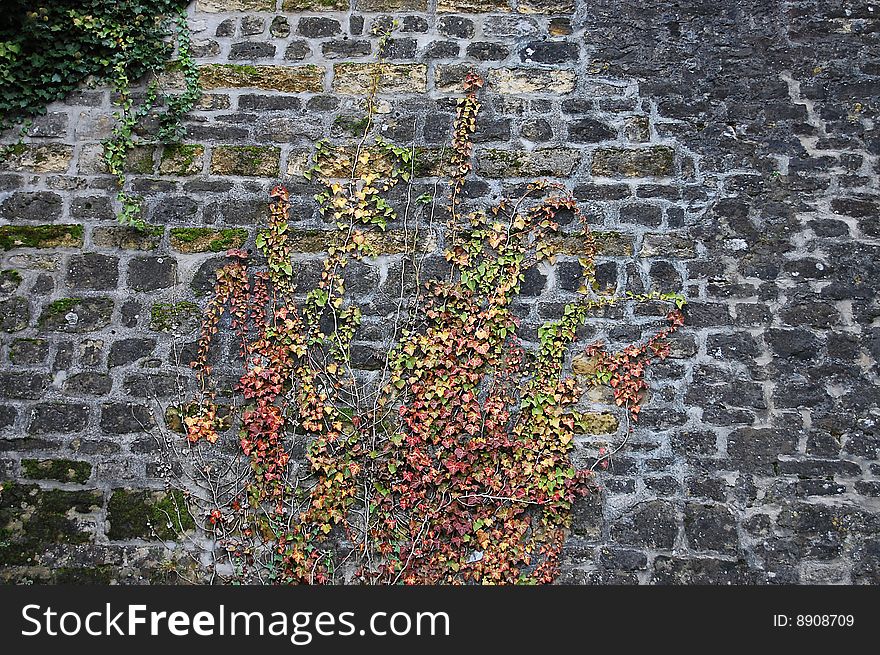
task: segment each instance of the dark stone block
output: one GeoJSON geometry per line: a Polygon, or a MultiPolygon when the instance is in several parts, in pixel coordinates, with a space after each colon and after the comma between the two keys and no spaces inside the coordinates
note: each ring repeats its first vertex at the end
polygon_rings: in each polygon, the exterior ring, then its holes
{"type": "Polygon", "coordinates": [[[754,584],[756,579],[755,574],[749,570],[744,562],[713,559],[686,559],[661,556],[655,560],[652,581],[656,584],[681,585],[709,585],[754,584]]]}
{"type": "Polygon", "coordinates": [[[342,30],[339,22],[333,19],[322,17],[301,17],[297,27],[297,34],[310,38],[317,38],[328,37],[340,34],[342,30]]]}
{"type": "Polygon", "coordinates": [[[442,16],[438,22],[438,31],[445,36],[466,39],[471,39],[474,35],[474,25],[471,20],[458,16],[442,16]]]}
{"type": "Polygon", "coordinates": [[[107,434],[123,434],[147,431],[155,426],[155,420],[151,411],[147,406],[131,403],[106,403],[101,407],[100,429],[107,434]]]}
{"type": "Polygon", "coordinates": [[[87,426],[89,414],[88,408],[81,405],[77,405],[61,403],[43,403],[34,406],[31,411],[31,416],[28,428],[28,434],[68,433],[83,431],[87,426]]]}
{"type": "Polygon", "coordinates": [[[12,363],[18,365],[32,365],[44,363],[48,359],[49,351],[49,345],[47,341],[42,339],[17,339],[10,344],[9,353],[9,358],[12,363]]]}
{"type": "Polygon", "coordinates": [[[721,505],[707,505],[699,503],[687,503],[685,507],[685,530],[690,548],[697,550],[707,550],[731,553],[736,553],[738,549],[738,540],[734,516],[728,508],[721,505]]]}
{"type": "Polygon", "coordinates": [[[651,547],[663,549],[672,549],[678,532],[676,515],[673,506],[665,501],[656,500],[639,504],[611,524],[611,535],[614,540],[623,544],[651,547]]]}
{"type": "Polygon", "coordinates": [[[170,256],[162,257],[135,257],[129,263],[127,277],[127,283],[130,288],[136,291],[153,291],[170,287],[176,283],[176,274],[177,268],[176,261],[170,256]]]}
{"type": "Polygon", "coordinates": [[[266,59],[273,58],[276,50],[275,45],[264,42],[247,41],[241,42],[233,43],[228,56],[229,60],[247,60],[266,59]]]}
{"type": "Polygon", "coordinates": [[[62,199],[59,194],[48,191],[39,191],[37,192],[15,192],[0,203],[0,217],[10,222],[29,221],[44,223],[55,221],[61,217],[62,207],[62,199]]]}
{"type": "Polygon", "coordinates": [[[490,42],[471,42],[467,47],[467,55],[481,61],[499,61],[505,59],[510,53],[508,47],[502,44],[490,42]]]}
{"type": "Polygon", "coordinates": [[[531,62],[545,64],[560,64],[570,62],[574,62],[579,60],[579,48],[576,43],[561,41],[533,41],[526,44],[519,52],[521,61],[531,63],[531,62]]]}
{"type": "Polygon", "coordinates": [[[69,260],[67,274],[67,286],[76,289],[101,290],[111,290],[116,288],[119,279],[118,264],[118,257],[93,253],[84,253],[86,254],[72,256],[69,260]]]}
{"type": "Polygon", "coordinates": [[[590,118],[585,118],[568,123],[568,137],[571,142],[578,143],[597,143],[611,139],[616,138],[616,132],[609,126],[601,121],[590,118]]]}
{"type": "Polygon", "coordinates": [[[129,364],[151,355],[156,345],[156,340],[149,338],[129,338],[115,341],[111,347],[108,362],[108,367],[112,368],[118,366],[129,364]]]}
{"type": "Polygon", "coordinates": [[[105,374],[90,372],[82,372],[74,375],[67,379],[64,386],[66,392],[76,395],[93,395],[98,396],[108,394],[112,387],[112,378],[105,374]]]}

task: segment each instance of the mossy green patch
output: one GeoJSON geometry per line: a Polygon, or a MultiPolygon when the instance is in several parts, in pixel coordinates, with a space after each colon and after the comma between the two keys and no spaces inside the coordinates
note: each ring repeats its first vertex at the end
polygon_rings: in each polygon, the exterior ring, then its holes
{"type": "Polygon", "coordinates": [[[150,330],[158,332],[167,332],[173,330],[177,331],[182,325],[188,325],[194,321],[198,321],[200,317],[200,309],[195,303],[184,301],[173,303],[166,303],[162,302],[153,304],[151,308],[150,330]]]}
{"type": "Polygon", "coordinates": [[[111,566],[98,566],[94,567],[60,567],[56,572],[54,576],[53,583],[58,584],[73,584],[77,585],[90,584],[107,585],[112,582],[115,572],[115,568],[111,566]]]}
{"type": "Polygon", "coordinates": [[[246,242],[248,234],[246,230],[241,228],[234,228],[217,230],[209,228],[173,228],[170,233],[170,241],[172,248],[183,253],[214,252],[221,252],[233,248],[239,248],[246,242]]]}
{"type": "Polygon", "coordinates": [[[152,174],[154,167],[154,162],[155,148],[151,146],[136,146],[126,153],[125,164],[125,168],[126,172],[138,174],[152,174]]]}
{"type": "Polygon", "coordinates": [[[13,269],[5,269],[0,272],[0,292],[8,294],[16,290],[19,286],[22,280],[22,278],[19,272],[13,269]]]}
{"type": "Polygon", "coordinates": [[[575,426],[575,433],[580,434],[611,434],[617,432],[619,424],[618,418],[613,414],[605,412],[574,412],[575,426]]]}
{"type": "Polygon", "coordinates": [[[84,515],[95,511],[102,506],[102,495],[100,491],[92,490],[75,491],[43,490],[34,485],[5,482],[0,487],[0,560],[0,565],[23,565],[34,564],[47,547],[56,544],[82,544],[92,541],[92,535],[77,519],[77,515],[84,515]]]}
{"type": "Polygon", "coordinates": [[[283,5],[283,11],[288,12],[301,11],[306,12],[310,11],[335,10],[347,10],[349,6],[348,0],[284,0],[283,5]]]}
{"type": "Polygon", "coordinates": [[[63,459],[47,459],[43,460],[31,459],[22,459],[21,464],[23,477],[38,480],[55,480],[61,482],[85,483],[91,475],[92,467],[88,462],[63,459]]]}
{"type": "Polygon", "coordinates": [[[46,308],[40,318],[40,322],[44,323],[48,320],[56,316],[66,314],[69,312],[82,302],[82,299],[67,298],[63,298],[52,302],[46,308]]]}
{"type": "Polygon", "coordinates": [[[198,174],[201,170],[204,146],[200,145],[175,143],[166,145],[163,149],[159,170],[160,174],[182,176],[198,174]]]}
{"type": "Polygon", "coordinates": [[[5,250],[16,248],[45,248],[68,247],[81,247],[83,243],[83,226],[75,224],[61,224],[59,225],[35,225],[31,226],[17,225],[8,225],[0,226],[0,249],[5,250]]]}
{"type": "Polygon", "coordinates": [[[160,491],[118,489],[113,491],[107,509],[110,526],[108,537],[112,539],[122,539],[158,537],[162,539],[175,539],[182,533],[195,527],[195,523],[187,508],[184,495],[180,490],[160,491]]]}
{"type": "Polygon", "coordinates": [[[339,115],[334,120],[334,127],[335,127],[353,136],[362,136],[371,122],[368,117],[362,117],[358,118],[353,116],[347,116],[339,115]]]}

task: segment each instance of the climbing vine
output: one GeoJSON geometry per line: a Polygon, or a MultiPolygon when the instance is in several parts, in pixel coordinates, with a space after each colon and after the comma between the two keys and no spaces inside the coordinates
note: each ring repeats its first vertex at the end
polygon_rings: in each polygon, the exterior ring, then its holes
{"type": "Polygon", "coordinates": [[[220,406],[209,354],[227,311],[243,367],[235,388],[241,399],[235,448],[247,460],[247,471],[225,486],[215,483],[212,494],[196,498],[197,514],[228,560],[230,574],[243,582],[326,583],[342,577],[374,584],[548,583],[555,579],[574,501],[591,489],[594,470],[606,466],[612,453],[598,451],[593,466],[577,470],[571,456],[583,418],[578,408],[587,384],[609,386],[630,427],[637,419],[646,388],[645,367],[669,354],[668,338],[683,325],[679,294],[616,295],[599,291],[595,279],[595,242],[575,200],[563,185],[542,181],[531,183],[521,195],[465,212],[460,191],[471,169],[471,150],[483,80],[470,74],[458,103],[452,138],[445,256],[451,274],[422,284],[404,326],[395,334],[378,379],[365,380],[351,362],[351,345],[361,320],[361,309],[345,288],[345,270],[351,263],[374,255],[371,236],[399,216],[385,198],[394,185],[411,181],[416,153],[372,136],[375,84],[371,88],[363,134],[355,143],[319,142],[308,177],[321,188],[316,197],[322,214],[335,224],[318,282],[310,289],[298,289],[290,256],[288,191],[279,185],[270,194],[268,226],[256,237],[261,259],[241,250],[229,250],[228,263],[217,271],[215,291],[206,308],[194,366],[200,389],[196,400],[182,409],[187,443],[199,453],[219,446],[230,419],[220,406]],[[539,327],[536,343],[525,342],[513,307],[528,268],[555,257],[553,245],[561,213],[571,214],[578,225],[583,279],[578,300],[565,305],[561,317],[539,327]],[[582,349],[595,371],[585,380],[566,372],[580,328],[597,309],[619,302],[661,302],[669,306],[666,322],[645,341],[614,351],[597,342],[582,349]],[[297,443],[307,445],[302,467],[292,454],[297,443]]]}
{"type": "Polygon", "coordinates": [[[115,122],[112,136],[104,142],[104,163],[117,182],[118,220],[123,224],[142,226],[139,199],[126,189],[127,160],[137,144],[176,142],[182,137],[182,118],[201,96],[197,67],[191,57],[189,35],[185,14],[186,3],[181,0],[141,0],[118,2],[111,0],[60,1],[41,3],[13,0],[0,16],[0,129],[7,129],[16,123],[29,120],[45,112],[46,105],[62,98],[88,80],[110,84],[114,90],[115,122]],[[163,93],[159,81],[160,77],[176,71],[183,77],[185,89],[181,92],[163,93]],[[131,84],[146,75],[150,77],[144,98],[136,101],[131,84]],[[145,124],[147,117],[154,118],[157,126],[151,135],[145,124]]]}

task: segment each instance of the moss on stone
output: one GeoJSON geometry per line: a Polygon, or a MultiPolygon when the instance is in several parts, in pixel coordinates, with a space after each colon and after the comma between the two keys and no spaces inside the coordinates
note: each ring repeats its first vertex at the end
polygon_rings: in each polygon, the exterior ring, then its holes
{"type": "Polygon", "coordinates": [[[94,567],[61,567],[56,571],[53,581],[56,584],[74,584],[78,585],[89,584],[107,585],[112,582],[115,572],[114,567],[108,566],[96,566],[94,567]]]}
{"type": "Polygon", "coordinates": [[[17,270],[11,269],[5,269],[0,272],[0,290],[4,293],[10,293],[18,288],[22,280],[21,274],[17,270]]]}
{"type": "Polygon", "coordinates": [[[92,535],[77,523],[75,514],[88,514],[99,508],[102,503],[101,491],[89,490],[78,491],[44,490],[34,485],[5,482],[0,487],[0,565],[26,565],[36,563],[43,552],[52,544],[82,544],[92,541],[92,535]]]}
{"type": "Polygon", "coordinates": [[[50,319],[56,316],[66,314],[69,312],[82,302],[82,299],[67,298],[63,298],[52,302],[51,304],[47,306],[40,318],[40,323],[43,324],[50,319]]]}
{"type": "Polygon", "coordinates": [[[246,242],[248,234],[246,230],[241,228],[233,228],[216,230],[209,228],[173,228],[170,233],[170,241],[172,248],[183,253],[214,252],[221,252],[233,248],[239,248],[246,242]]]}
{"type": "Polygon", "coordinates": [[[611,434],[617,432],[619,424],[618,418],[613,414],[606,412],[576,412],[573,414],[575,421],[575,433],[580,434],[611,434]]]}
{"type": "Polygon", "coordinates": [[[283,11],[288,12],[328,11],[337,10],[348,10],[349,6],[348,0],[284,0],[282,7],[283,11]]]}
{"type": "Polygon", "coordinates": [[[55,480],[61,482],[73,482],[81,484],[86,482],[91,475],[92,467],[88,462],[63,459],[49,459],[45,460],[29,459],[22,459],[21,464],[23,477],[38,480],[55,480]]]}
{"type": "Polygon", "coordinates": [[[339,115],[334,120],[334,127],[335,127],[353,136],[362,136],[370,123],[370,119],[366,117],[357,118],[352,116],[345,116],[339,115]]]}
{"type": "Polygon", "coordinates": [[[212,152],[211,165],[212,174],[266,177],[278,176],[280,164],[280,148],[272,146],[216,146],[212,152]]]}
{"type": "Polygon", "coordinates": [[[118,489],[113,491],[107,507],[107,514],[110,527],[107,534],[110,539],[150,538],[156,536],[162,539],[175,539],[182,533],[195,527],[195,523],[188,510],[183,493],[178,490],[158,491],[118,489]]]}
{"type": "Polygon", "coordinates": [[[131,250],[149,251],[157,248],[164,233],[164,227],[148,225],[141,227],[132,227],[120,225],[100,226],[95,228],[92,233],[92,243],[96,246],[102,248],[117,248],[131,250]]]}
{"type": "Polygon", "coordinates": [[[159,170],[160,174],[182,176],[195,174],[201,171],[201,159],[204,154],[204,146],[195,144],[187,144],[177,143],[165,145],[163,149],[159,170]]]}
{"type": "Polygon", "coordinates": [[[212,64],[200,67],[200,78],[203,89],[208,90],[220,88],[257,88],[288,93],[312,92],[317,93],[323,91],[324,69],[313,64],[296,66],[262,66],[227,64],[212,64]]]}
{"type": "Polygon", "coordinates": [[[83,226],[76,224],[62,224],[60,225],[36,225],[32,226],[18,225],[5,225],[0,228],[0,249],[7,250],[15,248],[44,248],[67,247],[81,247],[83,243],[83,226]]]}
{"type": "Polygon", "coordinates": [[[153,173],[155,148],[150,146],[135,146],[126,154],[125,167],[124,167],[127,172],[144,175],[153,173]]]}
{"type": "Polygon", "coordinates": [[[151,307],[150,330],[158,332],[166,332],[176,329],[182,324],[189,322],[200,315],[200,309],[195,303],[184,301],[173,303],[160,302],[154,303],[151,307]]]}

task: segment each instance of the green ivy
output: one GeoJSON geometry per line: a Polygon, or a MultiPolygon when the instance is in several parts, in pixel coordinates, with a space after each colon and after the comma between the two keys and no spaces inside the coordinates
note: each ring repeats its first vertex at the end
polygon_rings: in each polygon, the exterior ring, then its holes
{"type": "Polygon", "coordinates": [[[128,153],[139,141],[178,142],[183,134],[181,119],[201,96],[197,68],[189,53],[189,33],[185,16],[186,0],[56,0],[35,3],[31,0],[9,0],[0,16],[0,129],[6,129],[44,113],[47,104],[61,99],[88,80],[113,85],[116,123],[112,137],[104,143],[104,159],[109,171],[118,180],[119,222],[141,227],[140,199],[126,191],[125,160],[128,153]],[[183,93],[161,94],[156,76],[174,69],[181,71],[187,85],[183,93]],[[148,74],[152,76],[144,101],[134,102],[130,83],[148,74]],[[155,115],[158,127],[153,138],[136,138],[136,130],[148,115],[155,115]],[[172,65],[176,45],[177,57],[172,65]]]}

